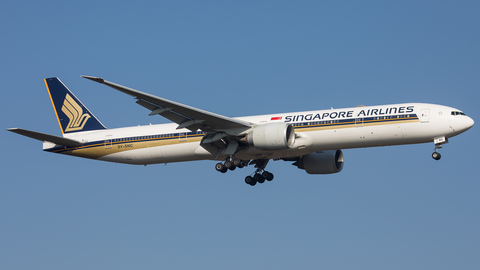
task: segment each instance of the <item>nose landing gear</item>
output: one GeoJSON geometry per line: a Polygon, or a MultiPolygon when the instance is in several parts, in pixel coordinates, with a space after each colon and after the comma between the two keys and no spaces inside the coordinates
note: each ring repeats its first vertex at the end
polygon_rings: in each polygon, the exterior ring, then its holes
{"type": "Polygon", "coordinates": [[[432,158],[436,160],[440,160],[441,159],[441,155],[438,151],[438,149],[442,148],[442,144],[448,143],[448,139],[447,139],[444,137],[439,137],[441,138],[437,138],[434,140],[435,146],[434,152],[432,154],[432,158]]]}

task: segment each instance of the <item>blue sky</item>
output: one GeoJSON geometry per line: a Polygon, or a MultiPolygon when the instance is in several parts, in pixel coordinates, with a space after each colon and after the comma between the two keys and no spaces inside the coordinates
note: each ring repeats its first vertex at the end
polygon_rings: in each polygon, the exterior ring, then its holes
{"type": "MultiPolygon", "coordinates": [[[[283,161],[270,162],[267,168],[276,175],[273,181],[253,188],[242,182],[250,168],[222,174],[216,172],[212,161],[145,166],[120,165],[41,152],[41,143],[6,131],[0,133],[2,141],[0,204],[0,269],[371,269],[479,269],[480,237],[478,157],[478,130],[476,126],[444,146],[440,162],[432,159],[433,144],[344,150],[346,163],[342,172],[334,175],[312,176],[283,161]]],[[[1,121],[3,128],[18,127],[61,135],[43,80],[47,77],[58,76],[106,126],[110,128],[169,122],[161,117],[152,117],[130,97],[109,88],[84,79],[80,75],[98,76],[143,91],[226,116],[237,116],[407,102],[425,102],[453,106],[479,122],[480,5],[475,1],[305,1],[181,1],[6,1],[0,10],[1,56],[1,121]]]]}

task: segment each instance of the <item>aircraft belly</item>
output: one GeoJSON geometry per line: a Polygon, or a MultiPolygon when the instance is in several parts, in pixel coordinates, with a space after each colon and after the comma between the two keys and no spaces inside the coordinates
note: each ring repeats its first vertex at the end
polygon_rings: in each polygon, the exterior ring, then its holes
{"type": "Polygon", "coordinates": [[[199,146],[198,142],[194,142],[192,143],[186,143],[174,145],[170,145],[155,147],[150,148],[152,154],[153,160],[152,158],[153,163],[164,163],[177,162],[198,160],[205,159],[200,156],[196,155],[196,151],[199,146]]]}
{"type": "Polygon", "coordinates": [[[152,158],[151,154],[148,148],[144,148],[140,149],[135,149],[118,152],[106,155],[98,158],[100,160],[119,163],[134,164],[151,164],[152,158]]]}
{"type": "Polygon", "coordinates": [[[404,123],[402,124],[395,124],[357,127],[320,131],[307,132],[309,136],[315,138],[312,147],[313,151],[371,147],[407,144],[423,143],[432,141],[431,137],[438,133],[437,131],[432,131],[428,125],[423,123],[404,123]]]}

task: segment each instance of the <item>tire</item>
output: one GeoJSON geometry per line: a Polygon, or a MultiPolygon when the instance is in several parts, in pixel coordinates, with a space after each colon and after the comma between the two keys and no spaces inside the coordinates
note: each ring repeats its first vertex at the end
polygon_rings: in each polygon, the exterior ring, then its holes
{"type": "Polygon", "coordinates": [[[250,176],[247,176],[245,179],[245,183],[251,185],[251,186],[255,186],[256,185],[256,181],[250,176]]]}
{"type": "Polygon", "coordinates": [[[228,169],[233,171],[234,169],[235,171],[236,167],[232,161],[227,160],[224,164],[227,169],[228,167],[228,169]]]}
{"type": "Polygon", "coordinates": [[[441,158],[441,154],[437,152],[433,152],[435,153],[432,153],[432,158],[436,160],[440,160],[441,158]]]}
{"type": "Polygon", "coordinates": [[[241,160],[236,158],[233,159],[233,163],[236,167],[240,167],[241,163],[241,160]]]}
{"type": "Polygon", "coordinates": [[[220,172],[224,172],[223,171],[225,167],[222,163],[218,163],[215,165],[215,169],[220,172]]]}
{"type": "Polygon", "coordinates": [[[254,180],[259,183],[264,183],[265,181],[265,177],[264,177],[260,174],[255,174],[254,176],[254,180]]]}
{"type": "Polygon", "coordinates": [[[271,173],[266,171],[264,172],[263,172],[262,176],[268,181],[272,181],[274,177],[275,176],[271,173]]]}

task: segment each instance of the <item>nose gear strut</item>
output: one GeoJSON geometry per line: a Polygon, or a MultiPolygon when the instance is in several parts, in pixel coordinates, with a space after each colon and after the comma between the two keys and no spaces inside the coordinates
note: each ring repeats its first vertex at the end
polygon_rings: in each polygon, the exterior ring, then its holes
{"type": "Polygon", "coordinates": [[[440,160],[441,159],[441,155],[438,151],[438,149],[442,148],[442,144],[444,144],[448,143],[448,139],[445,138],[445,137],[442,137],[434,139],[435,147],[434,152],[432,154],[432,158],[436,160],[440,160]]]}

